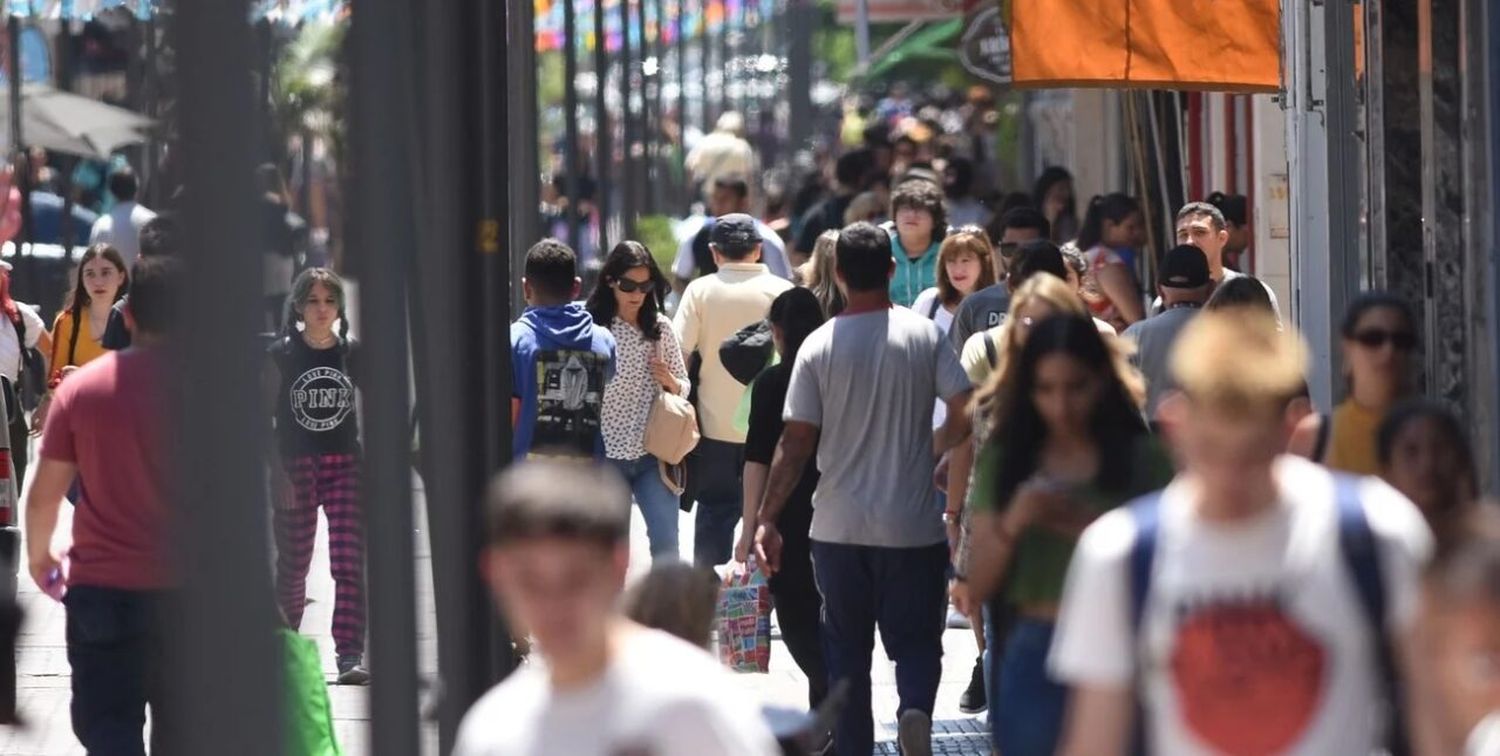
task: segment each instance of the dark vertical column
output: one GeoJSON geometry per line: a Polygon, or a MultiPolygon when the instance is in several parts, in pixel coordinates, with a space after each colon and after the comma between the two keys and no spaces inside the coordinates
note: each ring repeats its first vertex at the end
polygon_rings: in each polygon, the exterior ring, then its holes
{"type": "Polygon", "coordinates": [[[653,156],[652,147],[652,113],[653,99],[651,93],[652,79],[647,62],[652,57],[652,45],[648,32],[647,8],[651,0],[636,0],[635,17],[640,30],[639,47],[639,85],[637,89],[640,99],[637,123],[637,137],[639,141],[635,151],[638,156],[635,193],[639,200],[638,210],[642,215],[654,212],[651,180],[653,156]]]}
{"type": "MultiPolygon", "coordinates": [[[[19,255],[20,245],[31,241],[34,237],[33,220],[31,210],[31,183],[32,173],[29,166],[29,159],[25,152],[24,134],[22,127],[22,89],[23,81],[20,58],[20,41],[21,21],[18,16],[10,15],[7,19],[9,86],[11,149],[17,172],[16,179],[21,195],[21,209],[22,225],[16,249],[19,255]]],[[[27,270],[34,271],[34,267],[28,265],[27,270]]],[[[29,289],[35,291],[35,286],[31,285],[29,289]]],[[[34,272],[29,277],[34,278],[34,272]]]]}
{"type": "Polygon", "coordinates": [[[786,10],[787,26],[789,32],[787,59],[789,110],[789,135],[790,149],[794,151],[806,148],[812,135],[813,110],[810,96],[812,59],[812,37],[817,16],[815,7],[811,0],[789,0],[786,10]]]}
{"type": "Polygon", "coordinates": [[[609,61],[605,22],[604,0],[593,0],[593,21],[595,32],[594,64],[596,84],[595,93],[596,124],[595,128],[596,198],[599,217],[600,237],[599,242],[601,251],[611,248],[608,236],[611,224],[611,184],[613,153],[612,127],[607,105],[609,61]]]}
{"type": "Polygon", "coordinates": [[[666,32],[668,28],[663,0],[653,0],[653,13],[655,20],[655,32],[653,36],[653,55],[655,63],[651,80],[651,106],[652,116],[648,141],[651,158],[651,168],[649,186],[653,214],[663,210],[668,173],[665,168],[665,161],[670,152],[670,146],[666,142],[666,131],[663,125],[667,122],[663,88],[666,81],[666,32]]]}
{"type": "MultiPolygon", "coordinates": [[[[1359,207],[1362,188],[1359,179],[1360,158],[1357,135],[1361,129],[1357,117],[1355,86],[1353,12],[1348,6],[1329,6],[1325,14],[1323,43],[1327,51],[1326,89],[1328,204],[1328,267],[1330,286],[1327,294],[1328,322],[1331,326],[1339,322],[1348,303],[1359,292],[1359,207]]],[[[1332,375],[1341,375],[1339,349],[1330,350],[1332,375]]],[[[1339,381],[1335,381],[1334,396],[1340,396],[1339,381]]]]}
{"type": "Polygon", "coordinates": [[[732,71],[736,62],[731,55],[730,37],[734,33],[728,0],[721,0],[722,19],[717,40],[717,71],[720,77],[720,86],[718,92],[718,109],[721,114],[732,109],[733,105],[729,95],[730,85],[734,78],[732,71]]]}
{"type": "Polygon", "coordinates": [[[193,315],[179,320],[173,377],[178,487],[173,498],[182,588],[168,628],[166,671],[175,718],[184,728],[165,732],[167,753],[260,756],[280,740],[284,704],[279,650],[274,633],[277,613],[271,590],[263,438],[267,415],[258,381],[266,358],[257,336],[262,320],[261,265],[252,197],[255,111],[249,73],[253,66],[248,4],[231,0],[178,3],[173,19],[180,104],[178,129],[184,180],[194,188],[186,196],[182,214],[185,285],[179,296],[181,311],[193,315]]]}
{"type": "Polygon", "coordinates": [[[705,135],[712,130],[715,118],[711,105],[710,75],[712,40],[712,26],[709,21],[709,10],[714,0],[698,0],[700,7],[701,29],[699,40],[699,68],[701,91],[700,103],[701,129],[705,135]]]}
{"type": "Polygon", "coordinates": [[[361,326],[367,335],[361,347],[367,369],[361,377],[365,421],[363,487],[368,552],[370,643],[373,676],[370,698],[371,750],[375,756],[409,755],[419,751],[413,524],[411,491],[406,283],[411,251],[416,247],[412,161],[414,142],[409,114],[416,110],[411,76],[414,65],[409,7],[403,0],[365,0],[359,6],[350,31],[352,78],[350,132],[355,171],[367,179],[353,182],[351,231],[356,235],[349,259],[362,288],[361,326]]]}
{"type": "Polygon", "coordinates": [[[637,67],[631,42],[631,34],[634,22],[629,0],[620,0],[619,10],[621,25],[621,37],[620,58],[621,63],[620,82],[622,134],[621,209],[621,227],[622,238],[632,238],[635,234],[635,225],[639,212],[636,146],[638,138],[637,125],[632,104],[632,96],[637,67]]]}
{"type": "Polygon", "coordinates": [[[682,168],[682,162],[686,156],[686,135],[688,127],[687,71],[686,56],[687,48],[686,29],[687,0],[678,0],[675,4],[675,54],[678,95],[676,107],[677,113],[678,141],[674,158],[677,163],[673,166],[674,174],[683,177],[680,185],[676,187],[677,210],[684,210],[691,200],[688,180],[682,168]]]}
{"type": "Polygon", "coordinates": [[[1472,0],[1473,13],[1465,21],[1472,26],[1468,39],[1481,41],[1466,47],[1476,59],[1468,74],[1473,80],[1472,110],[1474,117],[1475,165],[1479,166],[1477,180],[1483,184],[1484,191],[1472,197],[1471,207],[1487,208],[1488,213],[1475,213],[1469,221],[1482,230],[1482,245],[1474,245],[1477,253],[1485,262],[1475,270],[1478,287],[1484,291],[1479,297],[1485,322],[1483,343],[1472,344],[1475,351],[1488,357],[1488,364],[1481,363],[1476,374],[1490,379],[1476,381],[1476,390],[1484,386],[1490,411],[1481,437],[1489,443],[1483,446],[1477,464],[1484,473],[1482,484],[1489,493],[1495,493],[1500,472],[1500,424],[1494,420],[1500,412],[1500,383],[1494,380],[1496,360],[1500,360],[1500,214],[1494,211],[1494,203],[1500,196],[1500,91],[1500,13],[1488,0],[1472,0]]]}
{"type": "MultiPolygon", "coordinates": [[[[508,205],[510,210],[508,235],[511,265],[517,270],[522,269],[526,250],[541,238],[540,217],[536,65],[533,3],[517,2],[506,5],[506,110],[509,133],[517,136],[508,142],[507,170],[510,195],[508,205]]],[[[524,307],[520,285],[512,289],[512,306],[518,312],[524,307]]]]}
{"type": "Polygon", "coordinates": [[[1464,258],[1464,191],[1461,140],[1461,44],[1458,2],[1419,0],[1419,94],[1422,136],[1422,214],[1424,219],[1423,252],[1429,282],[1426,301],[1428,392],[1461,407],[1467,406],[1469,391],[1466,378],[1467,326],[1465,283],[1468,279],[1464,258]]]}
{"type": "Polygon", "coordinates": [[[564,162],[566,177],[568,243],[576,249],[580,248],[581,238],[579,213],[581,176],[583,171],[580,150],[578,115],[578,95],[577,91],[578,67],[576,43],[577,33],[576,10],[573,0],[562,0],[564,12],[564,24],[562,53],[564,57],[564,115],[565,127],[564,162]]]}

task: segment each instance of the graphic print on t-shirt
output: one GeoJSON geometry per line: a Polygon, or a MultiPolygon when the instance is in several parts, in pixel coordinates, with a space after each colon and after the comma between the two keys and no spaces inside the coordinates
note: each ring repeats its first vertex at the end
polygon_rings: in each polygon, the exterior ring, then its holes
{"type": "Polygon", "coordinates": [[[1329,658],[1322,644],[1288,615],[1275,595],[1229,597],[1183,604],[1177,615],[1170,670],[1185,725],[1214,750],[1232,756],[1257,756],[1280,753],[1296,744],[1316,714],[1329,673],[1329,658]]]}
{"type": "Polygon", "coordinates": [[[608,356],[589,351],[565,350],[543,350],[536,354],[537,385],[537,415],[531,448],[542,454],[559,453],[593,456],[600,428],[602,404],[608,356]]]}
{"type": "Polygon", "coordinates": [[[338,428],[354,409],[354,387],[347,374],[339,369],[325,366],[312,368],[304,372],[293,381],[290,388],[291,415],[303,429],[314,432],[325,432],[338,428]]]}

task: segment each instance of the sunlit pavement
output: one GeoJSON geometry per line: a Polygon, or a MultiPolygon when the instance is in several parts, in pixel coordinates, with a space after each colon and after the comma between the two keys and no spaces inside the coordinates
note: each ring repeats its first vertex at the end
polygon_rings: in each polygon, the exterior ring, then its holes
{"type": "MultiPolygon", "coordinates": [[[[63,609],[23,578],[20,599],[26,614],[19,650],[19,707],[30,726],[23,728],[0,728],[0,754],[7,756],[71,756],[85,753],[72,734],[69,713],[69,669],[66,657],[63,609]]],[[[945,635],[944,671],[935,714],[934,751],[943,754],[989,754],[983,715],[965,715],[957,710],[958,700],[969,680],[977,650],[971,630],[948,630],[945,635]]],[[[307,586],[313,601],[307,608],[301,630],[318,641],[327,680],[335,678],[333,641],[330,633],[333,591],[326,552],[326,523],[320,517],[318,543],[307,586]]],[[[774,627],[770,673],[737,675],[735,679],[766,705],[796,708],[806,704],[806,680],[791,658],[774,627]]],[[[419,513],[415,535],[419,622],[419,668],[425,681],[432,679],[437,668],[429,550],[421,509],[422,493],[419,482],[415,489],[419,513]]],[[[368,754],[367,689],[332,685],[329,690],[341,745],[348,754],[368,754]]],[[[897,699],[893,669],[877,643],[873,690],[879,754],[895,754],[897,699]]],[[[632,578],[649,569],[649,552],[643,520],[635,509],[631,531],[632,578]]],[[[692,555],[693,518],[689,513],[680,518],[681,549],[683,555],[692,555]]],[[[435,730],[430,723],[425,727],[425,753],[437,754],[435,730]]],[[[379,660],[371,660],[372,672],[379,675],[379,660]]]]}

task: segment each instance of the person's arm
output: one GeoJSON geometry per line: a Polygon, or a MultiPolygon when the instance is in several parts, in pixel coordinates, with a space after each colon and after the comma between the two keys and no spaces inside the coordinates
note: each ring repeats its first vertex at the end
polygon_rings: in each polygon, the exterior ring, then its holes
{"type": "Polygon", "coordinates": [[[1068,710],[1059,751],[1060,756],[1126,756],[1134,717],[1134,698],[1127,687],[1083,685],[1073,687],[1070,692],[1068,710]]]}
{"type": "Polygon", "coordinates": [[[960,445],[969,438],[972,432],[972,422],[966,410],[972,397],[972,390],[966,390],[944,400],[947,411],[943,425],[934,434],[934,454],[939,457],[960,445]]]}
{"type": "Polygon", "coordinates": [[[1108,264],[1098,271],[1097,276],[1100,287],[1109,298],[1119,312],[1123,320],[1128,324],[1141,320],[1144,316],[1142,302],[1128,269],[1122,264],[1108,264]]]}
{"type": "Polygon", "coordinates": [[[945,515],[947,522],[951,548],[957,550],[959,542],[960,520],[964,511],[969,489],[969,480],[973,469],[974,457],[974,444],[970,438],[953,447],[948,459],[947,492],[945,515]]]}
{"type": "Polygon", "coordinates": [[[1440,713],[1434,704],[1439,700],[1430,660],[1422,649],[1430,647],[1422,636],[1422,623],[1415,623],[1412,628],[1393,639],[1395,660],[1403,685],[1403,715],[1413,752],[1419,756],[1439,756],[1444,753],[1440,713]]]}
{"type": "Polygon", "coordinates": [[[700,324],[697,312],[697,298],[689,292],[684,292],[674,317],[673,328],[678,339],[685,365],[691,356],[698,346],[700,324]]]}
{"type": "Polygon", "coordinates": [[[661,327],[661,340],[659,349],[660,355],[670,375],[676,380],[678,396],[686,397],[690,394],[691,386],[683,350],[680,345],[675,331],[670,322],[662,322],[661,327]]]}
{"type": "Polygon", "coordinates": [[[37,466],[28,490],[25,507],[25,540],[27,544],[29,570],[33,581],[45,592],[49,589],[49,574],[60,567],[60,557],[52,551],[51,543],[57,524],[61,503],[77,473],[77,464],[44,457],[37,466]]]}
{"type": "Polygon", "coordinates": [[[753,551],[758,522],[758,513],[782,428],[781,414],[784,397],[776,396],[772,385],[777,382],[767,377],[773,368],[762,373],[753,383],[750,392],[749,419],[744,448],[744,463],[742,473],[742,519],[741,534],[735,549],[735,561],[746,562],[753,551]]]}
{"type": "Polygon", "coordinates": [[[765,492],[757,516],[758,525],[756,543],[758,557],[769,575],[779,571],[781,554],[781,537],[775,525],[789,498],[799,481],[806,465],[814,454],[820,433],[818,426],[806,422],[787,420],[771,466],[765,492]]]}
{"type": "Polygon", "coordinates": [[[742,483],[743,495],[741,536],[736,546],[734,559],[739,562],[746,562],[752,551],[758,529],[760,504],[764,496],[771,467],[765,464],[746,460],[742,469],[742,483]]]}

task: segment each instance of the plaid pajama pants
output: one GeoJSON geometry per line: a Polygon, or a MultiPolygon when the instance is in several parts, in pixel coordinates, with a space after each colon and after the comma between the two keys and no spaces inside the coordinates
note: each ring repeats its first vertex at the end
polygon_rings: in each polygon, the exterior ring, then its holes
{"type": "Polygon", "coordinates": [[[279,603],[291,627],[299,629],[306,602],[306,580],[314,549],[318,510],[321,506],[329,523],[329,559],[336,590],[332,626],[337,656],[343,657],[363,655],[366,614],[365,606],[364,541],[359,485],[359,457],[351,454],[294,457],[284,462],[291,486],[290,495],[280,496],[273,516],[277,545],[277,591],[279,603]]]}

